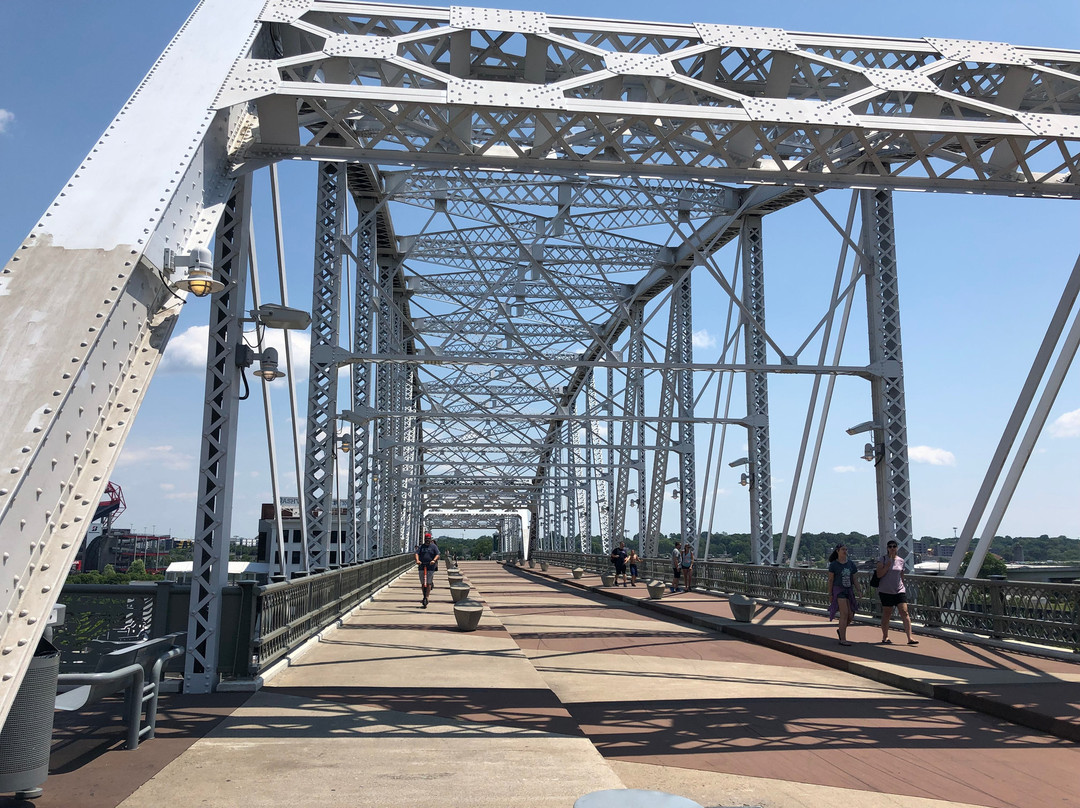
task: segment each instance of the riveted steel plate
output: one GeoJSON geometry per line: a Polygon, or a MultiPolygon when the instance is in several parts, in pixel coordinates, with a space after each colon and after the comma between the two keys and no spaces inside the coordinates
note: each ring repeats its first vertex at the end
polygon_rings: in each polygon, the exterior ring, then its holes
{"type": "Polygon", "coordinates": [[[874,87],[885,90],[901,92],[910,92],[933,93],[938,91],[938,86],[926,76],[908,71],[876,68],[871,68],[864,71],[864,74],[874,87]]]}
{"type": "Polygon", "coordinates": [[[536,84],[450,79],[447,83],[447,102],[451,104],[504,107],[523,107],[562,108],[566,101],[562,91],[556,87],[536,84]]]}
{"type": "Polygon", "coordinates": [[[309,10],[312,0],[269,0],[258,19],[263,22],[292,23],[298,20],[309,10]]]}
{"type": "Polygon", "coordinates": [[[701,23],[693,24],[703,42],[710,45],[757,49],[792,51],[797,49],[797,45],[787,32],[779,28],[758,27],[701,23]]]}
{"type": "Polygon", "coordinates": [[[612,53],[604,56],[605,67],[615,73],[622,75],[671,76],[675,74],[675,70],[670,58],[664,56],[649,54],[625,53],[612,53]]]}
{"type": "Polygon", "coordinates": [[[355,36],[344,34],[335,34],[326,40],[322,51],[329,56],[384,59],[396,56],[398,49],[398,44],[394,38],[381,36],[355,36]]]}
{"type": "Polygon", "coordinates": [[[541,12],[509,10],[454,6],[450,7],[450,26],[454,28],[540,34],[549,33],[547,14],[541,12]]]}
{"type": "Polygon", "coordinates": [[[235,63],[215,102],[215,108],[223,108],[272,94],[279,84],[279,73],[272,60],[263,60],[241,59],[235,63]]]}
{"type": "Polygon", "coordinates": [[[1016,113],[1017,119],[1035,134],[1039,136],[1051,137],[1080,138],[1080,120],[1072,116],[1047,114],[1027,113],[1016,113]]]}
{"type": "Polygon", "coordinates": [[[932,38],[926,38],[925,41],[938,51],[943,57],[964,62],[977,62],[1010,65],[1033,66],[1034,62],[1009,43],[984,41],[932,38]]]}
{"type": "Polygon", "coordinates": [[[742,104],[752,120],[788,123],[803,123],[813,125],[840,126],[856,126],[858,121],[855,115],[845,107],[810,101],[766,98],[747,98],[742,104]]]}

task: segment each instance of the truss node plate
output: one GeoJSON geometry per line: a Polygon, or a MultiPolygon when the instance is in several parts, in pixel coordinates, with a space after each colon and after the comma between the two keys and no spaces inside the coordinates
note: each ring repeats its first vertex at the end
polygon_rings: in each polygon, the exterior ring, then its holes
{"type": "Polygon", "coordinates": [[[742,103],[751,120],[771,122],[834,126],[858,126],[858,121],[855,115],[846,107],[799,100],[768,98],[748,98],[742,103]]]}
{"type": "Polygon", "coordinates": [[[336,34],[327,38],[322,51],[329,56],[364,58],[387,59],[397,55],[398,43],[394,38],[381,36],[356,36],[344,34],[336,34]]]}
{"type": "Polygon", "coordinates": [[[269,0],[258,19],[263,22],[284,23],[291,24],[300,19],[310,8],[312,0],[269,0]]]}
{"type": "Polygon", "coordinates": [[[779,28],[758,27],[701,23],[693,24],[703,42],[710,45],[726,47],[786,51],[797,51],[797,45],[787,32],[779,28]]]}
{"type": "Polygon", "coordinates": [[[547,15],[540,12],[494,9],[471,7],[451,6],[449,23],[451,27],[463,29],[486,30],[532,34],[545,34],[550,32],[547,15]]]}
{"type": "Polygon", "coordinates": [[[215,102],[215,108],[221,108],[242,103],[261,97],[273,94],[280,82],[280,75],[272,60],[263,60],[241,59],[235,63],[215,102]]]}
{"type": "Polygon", "coordinates": [[[940,88],[926,76],[908,71],[876,68],[871,68],[864,71],[866,77],[874,87],[884,90],[902,92],[936,93],[940,88]]]}
{"type": "Polygon", "coordinates": [[[611,53],[604,56],[604,62],[607,69],[617,74],[626,75],[658,76],[667,77],[675,75],[675,69],[669,58],[660,55],[629,53],[611,53]]]}
{"type": "Polygon", "coordinates": [[[1072,116],[1029,113],[1016,113],[1016,119],[1038,136],[1048,137],[1080,138],[1080,120],[1072,116]]]}
{"type": "Polygon", "coordinates": [[[1034,62],[1013,46],[1007,43],[983,41],[933,38],[924,39],[945,58],[963,62],[975,62],[1005,65],[1034,66],[1034,62]]]}
{"type": "Polygon", "coordinates": [[[550,109],[564,108],[565,97],[559,88],[547,85],[454,79],[447,81],[447,103],[459,105],[505,107],[540,107],[550,109]]]}

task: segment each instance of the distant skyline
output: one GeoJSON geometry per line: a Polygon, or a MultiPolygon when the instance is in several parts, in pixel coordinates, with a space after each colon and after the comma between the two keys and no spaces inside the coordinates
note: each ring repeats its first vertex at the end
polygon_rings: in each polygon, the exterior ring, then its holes
{"type": "MultiPolygon", "coordinates": [[[[1080,250],[1078,202],[899,193],[895,194],[915,535],[947,538],[963,523],[1047,322],[1080,250]]],[[[0,62],[6,80],[0,90],[0,255],[7,261],[196,5],[193,0],[83,2],[62,0],[47,4],[0,3],[0,27],[7,35],[0,62]]],[[[877,36],[966,38],[1065,48],[1080,48],[1080,6],[1073,0],[1051,0],[889,4],[777,2],[731,6],[697,1],[668,5],[597,0],[585,12],[592,17],[714,22],[877,36]]],[[[187,537],[193,535],[207,313],[207,302],[191,299],[187,305],[111,479],[123,486],[129,506],[119,525],[187,537]]],[[[999,533],[1026,536],[1080,534],[1080,371],[1072,370],[999,533]]],[[[875,533],[872,468],[861,460],[862,440],[843,436],[843,428],[866,419],[870,402],[851,380],[852,400],[838,403],[807,522],[806,531],[875,533]]],[[[766,217],[766,257],[770,324],[798,323],[799,295],[784,293],[810,286],[807,269],[834,261],[819,214],[801,206],[766,217]]],[[[261,503],[270,499],[260,404],[245,402],[233,534],[254,536],[261,503]]],[[[789,449],[798,443],[806,381],[779,379],[772,386],[774,462],[774,531],[780,531],[793,464],[789,449]]],[[[713,532],[745,533],[748,520],[745,494],[725,465],[713,532]]],[[[695,356],[714,355],[719,334],[701,299],[695,315],[695,356]]],[[[311,227],[287,244],[290,267],[310,265],[311,227]]],[[[292,163],[281,165],[284,184],[309,192],[311,166],[292,163]]],[[[579,15],[579,2],[510,2],[504,6],[579,15]]],[[[296,493],[288,447],[279,443],[283,494],[296,493]]],[[[304,361],[292,379],[306,401],[306,333],[294,348],[304,361]]],[[[291,303],[306,308],[310,303],[310,288],[298,275],[291,303]]],[[[275,422],[288,426],[284,383],[274,397],[275,422]]],[[[310,201],[300,194],[290,203],[301,223],[311,218],[310,201]]],[[[844,191],[822,195],[829,206],[844,206],[844,191]]],[[[677,529],[667,513],[662,531],[677,529]]]]}

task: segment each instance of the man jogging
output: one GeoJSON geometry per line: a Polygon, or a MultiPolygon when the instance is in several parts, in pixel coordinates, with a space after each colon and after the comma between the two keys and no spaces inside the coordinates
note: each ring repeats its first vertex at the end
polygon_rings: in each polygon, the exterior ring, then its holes
{"type": "Polygon", "coordinates": [[[433,573],[436,568],[436,563],[439,557],[439,547],[433,542],[431,533],[425,533],[422,544],[417,549],[414,555],[418,568],[423,595],[422,608],[428,608],[428,597],[433,584],[433,573]]]}

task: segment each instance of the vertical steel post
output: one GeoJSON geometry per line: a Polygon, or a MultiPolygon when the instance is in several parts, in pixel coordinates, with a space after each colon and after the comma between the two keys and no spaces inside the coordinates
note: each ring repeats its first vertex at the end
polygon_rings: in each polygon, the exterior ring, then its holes
{"type": "Polygon", "coordinates": [[[749,482],[752,564],[773,564],[771,465],[767,374],[764,370],[767,360],[767,341],[765,337],[765,311],[762,225],[761,216],[745,216],[742,223],[741,242],[743,273],[743,320],[747,365],[762,367],[762,371],[750,370],[746,376],[747,421],[748,427],[748,474],[749,482]]]}
{"type": "MultiPolygon", "coordinates": [[[[316,208],[316,234],[311,316],[311,344],[308,389],[306,442],[304,477],[309,569],[328,568],[332,518],[336,511],[333,493],[337,410],[338,366],[335,355],[339,342],[342,259],[341,242],[347,197],[344,164],[319,161],[316,208]]],[[[337,554],[334,561],[340,564],[341,558],[337,554]]]]}
{"type": "Polygon", "coordinates": [[[224,290],[211,298],[211,318],[208,350],[198,496],[193,546],[193,566],[185,666],[185,693],[210,693],[217,685],[222,590],[227,580],[231,527],[236,438],[242,368],[236,362],[237,349],[242,341],[242,321],[245,305],[251,181],[247,174],[237,185],[223,212],[216,234],[214,249],[215,277],[226,285],[224,290]]]}
{"type": "MultiPolygon", "coordinates": [[[[350,477],[350,501],[356,524],[357,538],[362,559],[372,558],[376,552],[372,547],[371,518],[369,511],[369,496],[371,455],[369,410],[371,399],[373,362],[366,361],[353,365],[351,403],[353,414],[353,452],[350,477]]],[[[377,276],[377,250],[376,223],[371,211],[362,209],[360,213],[361,219],[357,235],[356,281],[354,307],[354,327],[352,351],[358,354],[369,354],[372,348],[372,329],[374,314],[374,288],[377,276]]]]}
{"type": "Polygon", "coordinates": [[[673,290],[673,304],[677,315],[675,319],[678,361],[683,367],[677,372],[678,384],[678,411],[679,415],[678,434],[679,478],[681,528],[683,542],[692,541],[696,553],[698,544],[696,496],[696,474],[694,432],[694,422],[693,351],[692,294],[691,272],[687,270],[676,283],[673,290]]]}
{"type": "Polygon", "coordinates": [[[891,192],[887,190],[861,191],[863,223],[862,240],[865,268],[870,366],[874,374],[871,383],[873,421],[877,426],[874,431],[874,460],[876,473],[879,543],[882,548],[889,539],[896,539],[909,567],[913,562],[913,540],[904,388],[895,235],[891,192]]]}

